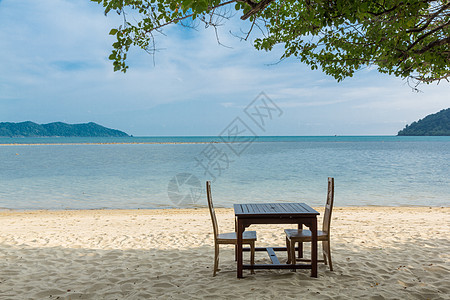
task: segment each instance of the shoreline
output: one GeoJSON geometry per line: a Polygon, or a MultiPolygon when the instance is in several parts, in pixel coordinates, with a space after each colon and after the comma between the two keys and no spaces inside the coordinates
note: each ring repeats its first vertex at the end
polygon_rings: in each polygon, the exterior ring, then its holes
{"type": "MultiPolygon", "coordinates": [[[[109,212],[131,212],[144,211],[153,212],[157,211],[166,212],[175,212],[179,211],[185,213],[208,209],[207,205],[197,207],[178,207],[156,208],[96,208],[88,209],[90,208],[72,209],[27,209],[5,208],[0,208],[0,215],[3,213],[25,213],[66,212],[100,212],[104,211],[109,212]]],[[[399,205],[395,206],[379,205],[351,205],[347,206],[334,206],[333,210],[347,210],[371,208],[378,209],[395,209],[400,208],[413,209],[418,208],[441,209],[450,209],[450,206],[417,205],[399,205]]],[[[215,205],[215,210],[228,210],[233,211],[233,207],[223,207],[219,205],[215,205]]],[[[319,211],[324,208],[320,206],[311,207],[319,211]]]]}

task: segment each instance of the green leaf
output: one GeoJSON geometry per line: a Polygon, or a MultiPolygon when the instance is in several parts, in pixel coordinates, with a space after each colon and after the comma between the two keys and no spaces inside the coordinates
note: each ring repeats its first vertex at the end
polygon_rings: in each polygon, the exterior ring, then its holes
{"type": "MultiPolygon", "coordinates": [[[[347,77],[351,77],[357,70],[365,66],[376,66],[379,72],[405,77],[415,74],[429,82],[441,78],[450,78],[449,44],[442,41],[449,36],[449,26],[443,26],[450,21],[450,9],[443,7],[445,1],[402,0],[336,0],[330,1],[320,0],[314,1],[290,0],[271,2],[260,11],[249,16],[246,21],[249,29],[253,27],[254,47],[259,50],[271,51],[278,45],[285,49],[280,58],[293,56],[314,69],[320,69],[340,81],[347,77]],[[428,27],[423,31],[418,30],[426,23],[428,27]],[[264,33],[258,32],[257,27],[264,29],[264,33]],[[437,5],[441,5],[442,10],[438,10],[437,5]]],[[[175,25],[181,20],[197,21],[211,13],[218,25],[225,25],[227,19],[222,17],[223,12],[228,12],[232,15],[237,10],[239,15],[250,13],[251,6],[241,1],[232,2],[227,6],[208,12],[209,8],[224,4],[222,0],[90,0],[104,6],[106,13],[115,10],[129,17],[119,26],[110,30],[109,34],[115,36],[116,40],[112,46],[118,52],[110,54],[110,59],[114,61],[115,70],[127,71],[126,61],[128,52],[133,44],[147,51],[164,28],[175,25]]]]}

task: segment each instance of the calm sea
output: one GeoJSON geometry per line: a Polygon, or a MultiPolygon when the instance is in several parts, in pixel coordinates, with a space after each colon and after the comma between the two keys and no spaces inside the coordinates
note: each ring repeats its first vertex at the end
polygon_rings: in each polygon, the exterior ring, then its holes
{"type": "Polygon", "coordinates": [[[326,195],[327,177],[335,177],[335,206],[366,206],[371,205],[404,206],[450,206],[450,137],[408,137],[382,136],[340,137],[242,137],[227,144],[217,137],[143,137],[121,138],[0,138],[0,209],[124,209],[190,207],[206,206],[205,181],[211,179],[214,203],[218,207],[231,207],[234,203],[269,202],[305,202],[314,206],[324,206],[326,195]]]}

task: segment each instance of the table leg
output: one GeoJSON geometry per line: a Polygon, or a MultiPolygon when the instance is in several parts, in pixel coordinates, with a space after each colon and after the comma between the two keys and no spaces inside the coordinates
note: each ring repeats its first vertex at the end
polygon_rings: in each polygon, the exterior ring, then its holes
{"type": "MultiPolygon", "coordinates": [[[[238,253],[237,245],[238,244],[234,245],[235,253],[235,261],[237,261],[237,256],[238,256],[237,252],[238,253]]],[[[234,223],[235,227],[235,231],[237,234],[237,217],[235,217],[235,225],[234,223]]]]}
{"type": "Polygon", "coordinates": [[[310,227],[312,237],[311,250],[311,277],[315,277],[317,278],[317,232],[317,219],[315,216],[311,222],[311,229],[310,227]]]}
{"type": "Polygon", "coordinates": [[[244,227],[241,220],[238,217],[237,222],[237,233],[236,231],[237,237],[237,278],[243,278],[243,260],[242,241],[244,227]]]}
{"type": "MultiPolygon", "coordinates": [[[[298,242],[298,258],[303,258],[303,244],[302,242],[298,242]]],[[[300,223],[298,225],[298,230],[299,232],[303,230],[303,225],[304,224],[300,223]]]]}

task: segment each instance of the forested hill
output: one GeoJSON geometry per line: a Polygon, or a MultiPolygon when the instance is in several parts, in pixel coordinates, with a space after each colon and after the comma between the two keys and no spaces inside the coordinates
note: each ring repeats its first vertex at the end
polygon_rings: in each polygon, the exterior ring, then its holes
{"type": "Polygon", "coordinates": [[[398,136],[450,136],[450,108],[444,109],[437,113],[429,115],[422,119],[409,125],[408,125],[402,130],[398,132],[398,136]]]}
{"type": "Polygon", "coordinates": [[[57,122],[45,124],[39,124],[29,121],[17,123],[7,122],[0,122],[0,137],[129,137],[127,133],[117,130],[107,128],[92,122],[80,124],[69,124],[61,122],[57,122]]]}

